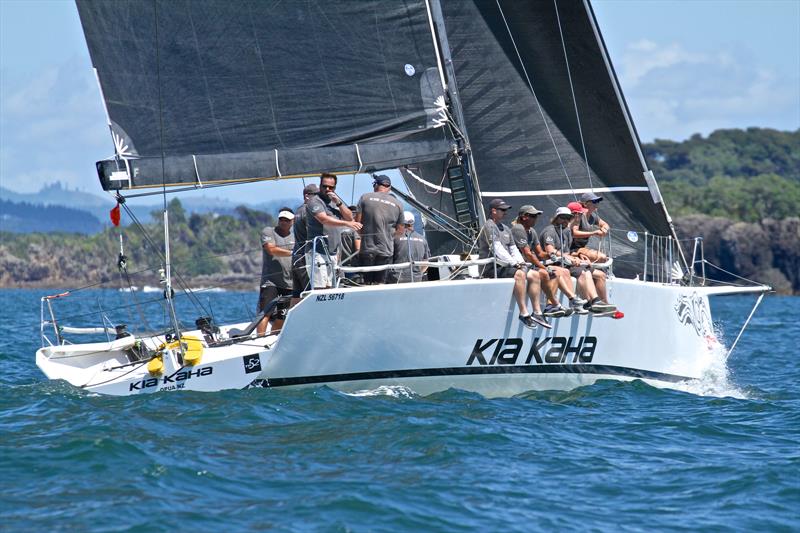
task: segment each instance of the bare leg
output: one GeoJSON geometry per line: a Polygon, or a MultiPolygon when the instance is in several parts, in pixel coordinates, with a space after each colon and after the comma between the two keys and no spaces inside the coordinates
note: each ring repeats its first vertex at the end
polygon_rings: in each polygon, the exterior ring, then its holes
{"type": "Polygon", "coordinates": [[[529,315],[526,304],[526,279],[525,274],[521,269],[517,269],[514,275],[514,284],[513,295],[518,305],[521,317],[529,315]]]}
{"type": "Polygon", "coordinates": [[[592,277],[597,290],[598,295],[604,302],[608,303],[608,298],[606,288],[606,276],[604,272],[600,270],[595,270],[592,277]]]}
{"type": "Polygon", "coordinates": [[[559,302],[556,297],[556,291],[558,284],[557,276],[551,279],[546,269],[539,269],[538,271],[540,278],[540,285],[546,296],[547,302],[555,305],[559,302]]]}
{"type": "Polygon", "coordinates": [[[568,299],[573,299],[576,295],[576,294],[573,288],[572,279],[570,274],[568,270],[560,267],[557,271],[557,280],[558,286],[562,293],[567,296],[568,299]]]}
{"type": "Polygon", "coordinates": [[[261,336],[265,335],[270,315],[265,315],[259,323],[258,322],[257,329],[257,336],[261,336]]]}
{"type": "Polygon", "coordinates": [[[597,292],[594,285],[591,274],[588,270],[581,273],[578,279],[578,286],[580,291],[586,299],[590,301],[597,297],[597,292]]]}
{"type": "Polygon", "coordinates": [[[540,291],[541,293],[540,281],[538,273],[531,270],[527,272],[526,276],[527,280],[527,294],[532,304],[533,313],[540,315],[542,314],[540,299],[540,291]]]}

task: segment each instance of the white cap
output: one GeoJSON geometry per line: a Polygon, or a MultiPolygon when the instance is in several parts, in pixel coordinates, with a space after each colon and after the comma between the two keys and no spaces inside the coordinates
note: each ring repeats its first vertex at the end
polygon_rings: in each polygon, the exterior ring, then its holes
{"type": "Polygon", "coordinates": [[[414,225],[415,223],[415,217],[413,213],[409,211],[404,211],[404,220],[406,225],[414,225]]]}
{"type": "Polygon", "coordinates": [[[572,216],[572,211],[567,207],[559,207],[555,212],[554,218],[563,215],[567,215],[572,216]]]}
{"type": "Polygon", "coordinates": [[[279,212],[278,217],[279,218],[284,218],[290,220],[294,220],[295,216],[292,212],[284,210],[279,212]]]}

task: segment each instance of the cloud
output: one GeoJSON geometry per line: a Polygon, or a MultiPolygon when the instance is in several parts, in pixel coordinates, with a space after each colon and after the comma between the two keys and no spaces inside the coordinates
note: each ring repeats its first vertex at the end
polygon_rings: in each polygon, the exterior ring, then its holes
{"type": "Polygon", "coordinates": [[[622,57],[620,73],[621,83],[643,141],[659,138],[684,139],[695,133],[707,134],[718,128],[742,128],[754,126],[793,130],[800,127],[800,82],[796,73],[784,73],[759,65],[748,50],[741,47],[730,46],[723,50],[701,51],[688,50],[679,43],[658,44],[647,39],[628,44],[622,57]]]}
{"type": "Polygon", "coordinates": [[[44,184],[59,181],[87,190],[95,190],[98,186],[93,162],[114,153],[107,129],[105,114],[93,72],[81,57],[76,56],[59,65],[46,67],[25,78],[18,76],[8,70],[4,70],[2,80],[2,98],[0,102],[0,148],[3,154],[0,158],[0,172],[4,186],[17,190],[36,190],[44,184]]]}

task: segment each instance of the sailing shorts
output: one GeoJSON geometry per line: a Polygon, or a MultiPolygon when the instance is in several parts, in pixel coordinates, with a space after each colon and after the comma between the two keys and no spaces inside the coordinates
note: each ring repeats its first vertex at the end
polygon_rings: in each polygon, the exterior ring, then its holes
{"type": "MultiPolygon", "coordinates": [[[[257,307],[257,312],[260,312],[268,306],[270,302],[279,296],[287,296],[292,294],[292,290],[290,289],[276,287],[275,285],[268,285],[260,288],[259,300],[257,307]]],[[[276,308],[270,315],[271,319],[284,319],[289,306],[289,301],[278,303],[276,308]]]]}
{"type": "Polygon", "coordinates": [[[327,288],[332,287],[337,265],[337,257],[334,255],[330,257],[330,264],[325,255],[310,251],[306,253],[306,264],[309,280],[313,280],[313,288],[327,288]]]}

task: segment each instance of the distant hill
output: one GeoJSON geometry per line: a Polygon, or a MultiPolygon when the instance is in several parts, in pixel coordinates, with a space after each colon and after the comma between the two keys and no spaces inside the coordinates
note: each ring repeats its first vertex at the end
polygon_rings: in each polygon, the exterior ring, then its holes
{"type": "MultiPolygon", "coordinates": [[[[70,189],[59,182],[44,186],[40,191],[33,193],[20,193],[0,186],[0,218],[3,222],[0,231],[21,233],[50,231],[49,227],[61,227],[63,231],[87,234],[97,233],[110,225],[109,212],[115,205],[114,200],[111,196],[103,196],[75,189],[70,189]],[[53,209],[57,207],[68,208],[65,210],[53,209]],[[83,213],[86,217],[82,217],[77,213],[83,213]],[[51,222],[45,223],[46,218],[51,222]]],[[[239,204],[222,198],[212,197],[194,197],[186,195],[180,199],[183,209],[190,214],[201,214],[234,215],[239,204]]],[[[135,216],[143,223],[149,222],[153,212],[162,212],[162,203],[159,196],[145,204],[141,199],[129,202],[128,205],[135,216]]],[[[297,202],[285,199],[277,199],[251,207],[273,214],[283,205],[294,207],[297,202]]],[[[131,222],[123,211],[122,224],[127,225],[131,222]]]]}
{"type": "Polygon", "coordinates": [[[87,234],[93,234],[103,230],[103,225],[98,218],[86,211],[57,205],[35,205],[25,202],[17,203],[0,199],[0,231],[14,233],[30,233],[34,232],[49,233],[61,232],[87,234]]]}

